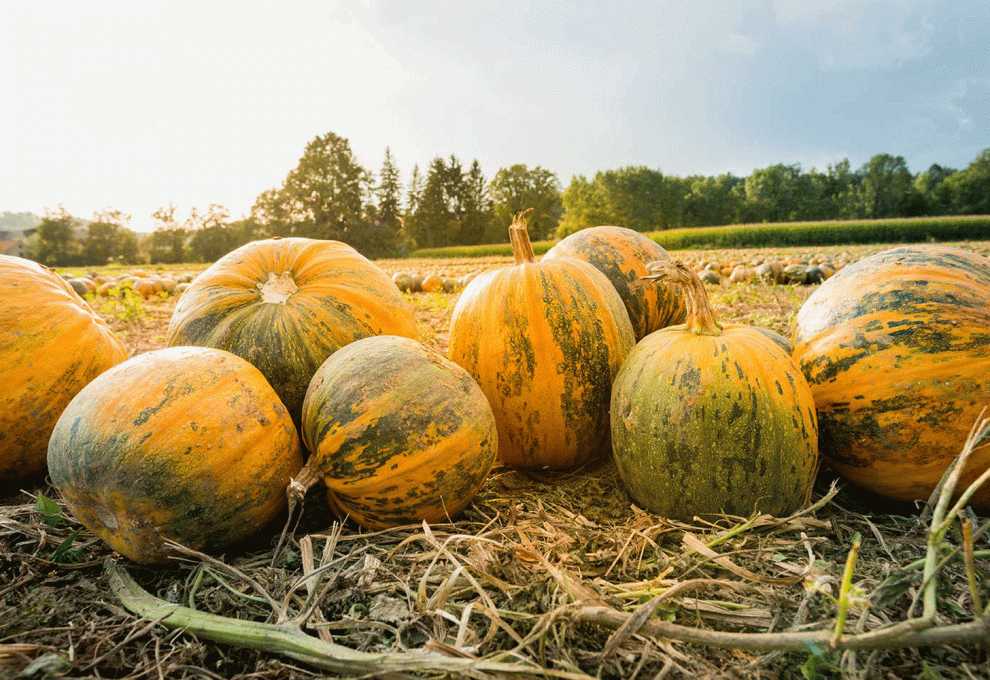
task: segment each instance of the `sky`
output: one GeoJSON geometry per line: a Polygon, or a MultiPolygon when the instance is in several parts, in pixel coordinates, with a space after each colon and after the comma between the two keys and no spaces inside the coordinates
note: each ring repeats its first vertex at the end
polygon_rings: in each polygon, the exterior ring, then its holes
{"type": "Polygon", "coordinates": [[[665,0],[428,2],[413,0],[126,2],[35,2],[5,3],[0,16],[0,211],[44,213],[62,208],[83,219],[108,208],[130,214],[132,230],[151,231],[153,211],[173,203],[180,219],[217,203],[235,218],[248,214],[259,193],[280,186],[311,140],[331,132],[347,139],[359,164],[377,174],[389,147],[406,184],[416,164],[423,171],[435,157],[456,156],[465,168],[476,159],[489,180],[501,168],[519,164],[551,170],[565,189],[574,176],[640,165],[671,175],[747,174],[778,162],[822,170],[847,158],[854,170],[880,152],[903,157],[913,173],[937,164],[962,170],[990,145],[990,3],[986,0],[665,0]]]}

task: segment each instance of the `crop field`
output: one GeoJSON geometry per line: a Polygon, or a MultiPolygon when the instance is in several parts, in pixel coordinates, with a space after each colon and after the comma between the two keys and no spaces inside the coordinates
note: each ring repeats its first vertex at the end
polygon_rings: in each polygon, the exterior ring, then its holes
{"type": "MultiPolygon", "coordinates": [[[[75,521],[44,477],[0,491],[0,678],[227,678],[273,680],[331,677],[614,678],[990,678],[990,538],[987,519],[966,511],[935,546],[931,541],[932,508],[882,499],[845,483],[826,466],[819,472],[809,504],[787,518],[764,515],[684,523],[647,513],[629,499],[612,461],[604,458],[571,473],[528,472],[497,466],[468,507],[450,522],[371,531],[334,516],[319,488],[311,491],[285,545],[276,550],[285,514],[260,537],[218,556],[176,547],[182,557],[166,568],[143,567],[122,557],[75,521]],[[935,604],[934,626],[918,625],[922,609],[935,604]]],[[[768,258],[794,262],[827,261],[838,269],[889,245],[802,248],[670,251],[673,258],[722,271],[722,282],[706,286],[720,322],[755,325],[789,336],[796,313],[818,284],[730,283],[729,271],[768,258]]],[[[437,274],[453,282],[448,289],[404,293],[424,342],[445,352],[461,277],[512,264],[510,257],[377,260],[385,273],[437,274]]],[[[178,295],[162,291],[145,297],[87,294],[89,303],[111,326],[132,357],[162,347],[178,295]]],[[[145,268],[145,274],[193,277],[205,266],[145,268]]],[[[990,257],[990,241],[952,244],[990,257]]]]}

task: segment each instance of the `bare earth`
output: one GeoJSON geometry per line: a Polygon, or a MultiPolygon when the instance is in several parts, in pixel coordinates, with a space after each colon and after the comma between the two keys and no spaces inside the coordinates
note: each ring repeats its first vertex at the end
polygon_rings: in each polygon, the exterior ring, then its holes
{"type": "MultiPolygon", "coordinates": [[[[409,659],[440,658],[476,665],[450,672],[470,677],[644,678],[990,678],[987,649],[973,641],[990,639],[986,602],[990,601],[988,519],[970,515],[972,540],[964,540],[960,522],[952,526],[938,554],[935,625],[960,636],[886,645],[866,638],[857,652],[829,648],[838,615],[845,616],[845,636],[864,634],[920,614],[928,533],[919,508],[875,498],[842,484],[824,467],[810,507],[790,518],[730,517],[715,523],[682,524],[643,512],[626,495],[608,459],[573,473],[544,475],[497,468],[469,508],[451,524],[412,526],[372,533],[332,516],[320,492],[307,496],[305,514],[284,551],[274,555],[280,524],[250,544],[222,556],[189,555],[168,569],[143,568],[118,556],[69,517],[54,518],[37,510],[39,494],[58,502],[58,494],[40,478],[0,492],[0,678],[312,678],[365,673],[368,667],[331,665],[274,651],[251,650],[248,634],[236,644],[215,641],[130,612],[112,590],[110,563],[121,567],[147,592],[163,601],[232,619],[277,624],[356,651],[403,655],[379,659],[373,667],[387,677],[444,677],[438,665],[403,666],[409,659]],[[772,635],[809,635],[788,646],[772,635]],[[852,551],[855,559],[847,587],[842,578],[852,551]],[[710,634],[709,639],[682,634],[682,629],[710,634]],[[327,568],[307,582],[303,577],[323,565],[327,568]]],[[[720,321],[760,325],[788,336],[795,313],[816,286],[723,285],[708,287],[720,321]]],[[[147,299],[140,314],[123,315],[94,301],[133,355],[162,347],[175,297],[147,299]]],[[[456,293],[406,293],[425,342],[445,351],[456,293]]],[[[451,277],[511,264],[510,257],[479,260],[401,260],[377,262],[385,272],[437,272],[451,277]]],[[[779,256],[806,260],[820,256],[847,263],[884,247],[776,251],[779,256]]],[[[750,261],[764,252],[673,252],[680,260],[750,261]]],[[[990,242],[963,245],[990,255],[990,242]]]]}

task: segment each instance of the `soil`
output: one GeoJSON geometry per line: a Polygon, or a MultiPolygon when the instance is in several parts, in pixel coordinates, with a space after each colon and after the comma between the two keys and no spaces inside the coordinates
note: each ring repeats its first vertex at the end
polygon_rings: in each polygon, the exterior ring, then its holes
{"type": "MultiPolygon", "coordinates": [[[[476,677],[656,678],[990,678],[987,648],[968,639],[887,649],[877,645],[846,653],[813,642],[799,649],[750,648],[689,642],[655,628],[669,623],[717,634],[748,633],[761,645],[775,632],[810,633],[833,630],[843,594],[848,602],[847,636],[920,615],[922,561],[928,548],[927,516],[918,505],[893,503],[846,485],[824,466],[807,509],[789,518],[733,517],[684,524],[646,513],[628,498],[608,457],[568,474],[496,468],[469,508],[452,522],[370,532],[332,515],[319,489],[312,490],[285,547],[275,551],[284,516],[258,538],[218,556],[185,553],[167,568],[147,568],[125,560],[74,521],[44,478],[23,480],[16,489],[0,490],[0,678],[319,678],[341,674],[284,653],[249,648],[249,638],[218,641],[133,614],[111,589],[111,565],[122,566],[138,585],[159,600],[231,619],[300,628],[311,636],[360,652],[440,655],[446,659],[479,659],[476,669],[451,673],[476,677]],[[856,559],[846,588],[842,579],[851,554],[856,559]],[[503,664],[496,670],[485,670],[483,662],[503,664]],[[323,575],[305,578],[323,564],[323,575]]],[[[990,599],[990,540],[987,520],[967,512],[972,538],[965,541],[961,522],[947,533],[937,585],[937,626],[957,626],[980,620],[988,633],[986,604],[990,599]],[[970,567],[957,549],[972,548],[970,567]]],[[[725,284],[708,287],[719,320],[758,325],[788,336],[795,313],[816,285],[725,284]]],[[[163,347],[175,297],[145,299],[137,310],[92,301],[133,355],[163,347]]],[[[449,322],[459,292],[406,293],[425,343],[446,350],[449,322]]],[[[378,261],[388,274],[417,271],[454,277],[510,264],[508,257],[482,260],[378,261]]],[[[780,257],[850,262],[883,247],[776,251],[780,257]]],[[[751,261],[763,252],[690,251],[673,255],[695,261],[751,261]]],[[[405,678],[391,658],[382,657],[379,672],[405,678]]],[[[415,677],[442,677],[444,672],[419,670],[415,677]]],[[[988,255],[990,243],[967,245],[988,255]]]]}

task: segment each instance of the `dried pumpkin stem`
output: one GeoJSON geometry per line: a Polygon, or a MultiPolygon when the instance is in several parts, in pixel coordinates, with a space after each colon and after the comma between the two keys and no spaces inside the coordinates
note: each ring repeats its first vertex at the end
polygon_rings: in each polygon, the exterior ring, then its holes
{"type": "Polygon", "coordinates": [[[529,237],[525,216],[534,210],[530,207],[516,215],[509,229],[510,240],[516,265],[536,262],[536,258],[529,237]]]}
{"type": "Polygon", "coordinates": [[[716,319],[705,285],[694,271],[681,262],[658,260],[649,264],[648,268],[651,274],[642,278],[656,280],[661,280],[677,285],[683,290],[686,309],[686,330],[699,335],[717,336],[721,334],[721,328],[716,319]]]}

